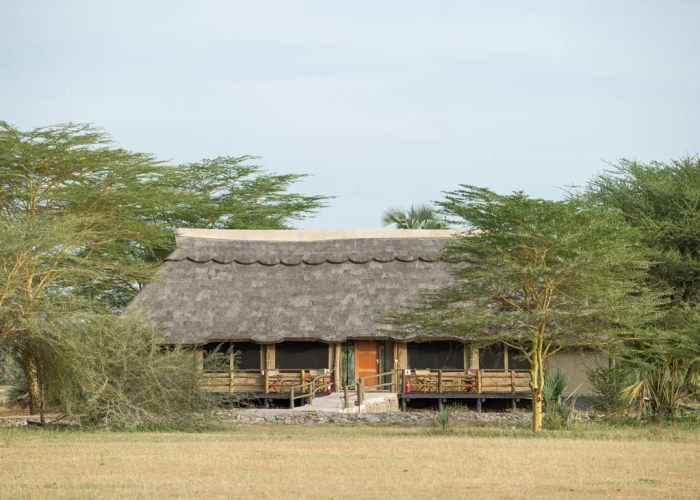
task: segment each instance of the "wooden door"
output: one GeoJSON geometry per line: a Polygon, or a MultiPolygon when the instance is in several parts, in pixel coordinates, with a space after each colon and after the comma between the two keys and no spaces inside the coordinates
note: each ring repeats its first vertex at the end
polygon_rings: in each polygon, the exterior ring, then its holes
{"type": "MultiPolygon", "coordinates": [[[[380,365],[379,359],[380,357],[380,346],[379,341],[367,340],[356,340],[355,345],[355,363],[356,379],[378,374],[380,365]]],[[[366,381],[366,385],[374,385],[379,383],[378,379],[374,378],[366,381]]]]}

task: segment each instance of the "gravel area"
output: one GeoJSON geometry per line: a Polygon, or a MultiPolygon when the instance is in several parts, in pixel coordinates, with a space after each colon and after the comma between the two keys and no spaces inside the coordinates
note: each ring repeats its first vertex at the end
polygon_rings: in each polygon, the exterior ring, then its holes
{"type": "MultiPolygon", "coordinates": [[[[362,424],[427,426],[435,424],[438,416],[437,412],[419,411],[380,413],[346,414],[336,414],[317,412],[305,412],[293,413],[286,410],[260,409],[247,409],[221,412],[224,421],[244,425],[272,425],[276,424],[299,425],[334,424],[362,424]]],[[[531,419],[531,414],[526,412],[506,412],[502,413],[490,412],[481,413],[466,411],[452,413],[450,417],[450,423],[461,425],[473,425],[484,424],[508,427],[514,426],[523,427],[530,425],[531,419]]]]}

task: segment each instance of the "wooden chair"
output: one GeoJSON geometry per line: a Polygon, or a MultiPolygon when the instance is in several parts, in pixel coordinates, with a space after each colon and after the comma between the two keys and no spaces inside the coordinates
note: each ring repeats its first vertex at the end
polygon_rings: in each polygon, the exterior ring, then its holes
{"type": "Polygon", "coordinates": [[[279,393],[284,392],[283,389],[284,381],[280,374],[278,370],[268,370],[268,391],[271,393],[279,393]]]}
{"type": "Polygon", "coordinates": [[[436,392],[437,390],[436,384],[433,384],[431,375],[431,371],[428,369],[421,370],[420,368],[415,370],[416,379],[415,388],[416,392],[436,392]]]}

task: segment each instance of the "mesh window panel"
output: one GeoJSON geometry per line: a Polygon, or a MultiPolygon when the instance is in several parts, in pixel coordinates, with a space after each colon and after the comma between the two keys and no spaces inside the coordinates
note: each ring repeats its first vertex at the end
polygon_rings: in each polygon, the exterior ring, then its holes
{"type": "Polygon", "coordinates": [[[237,363],[236,368],[240,370],[259,370],[261,367],[260,351],[261,349],[259,344],[248,342],[234,342],[234,348],[236,355],[237,363]]]}
{"type": "Polygon", "coordinates": [[[464,369],[464,344],[460,342],[440,341],[433,342],[423,342],[421,343],[411,342],[407,344],[408,362],[408,366],[412,369],[464,369]]]}
{"type": "Polygon", "coordinates": [[[276,345],[275,359],[277,369],[319,369],[328,368],[329,349],[327,344],[320,342],[283,342],[276,345]]]}
{"type": "Polygon", "coordinates": [[[503,346],[499,345],[494,345],[486,348],[481,348],[479,351],[479,367],[482,369],[504,369],[505,366],[504,361],[504,355],[503,346]]]}
{"type": "Polygon", "coordinates": [[[521,351],[509,348],[508,353],[509,369],[530,369],[530,364],[521,351]]]}
{"type": "Polygon", "coordinates": [[[203,362],[204,370],[209,371],[229,371],[229,351],[231,344],[230,342],[215,342],[206,344],[203,347],[203,362]]]}

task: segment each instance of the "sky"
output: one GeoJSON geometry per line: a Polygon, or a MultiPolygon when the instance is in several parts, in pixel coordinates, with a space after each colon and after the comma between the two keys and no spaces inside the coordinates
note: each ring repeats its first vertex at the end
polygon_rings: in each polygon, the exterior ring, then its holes
{"type": "Polygon", "coordinates": [[[437,200],[461,184],[473,184],[504,193],[521,190],[535,197],[559,199],[565,186],[582,185],[620,158],[664,161],[700,151],[700,3],[694,0],[540,1],[446,1],[376,0],[180,1],[0,0],[0,119],[25,129],[58,123],[86,122],[105,128],[120,146],[178,163],[227,155],[254,155],[269,172],[310,174],[293,188],[296,192],[337,196],[313,218],[296,224],[303,229],[380,227],[381,213],[387,208],[437,200]]]}

